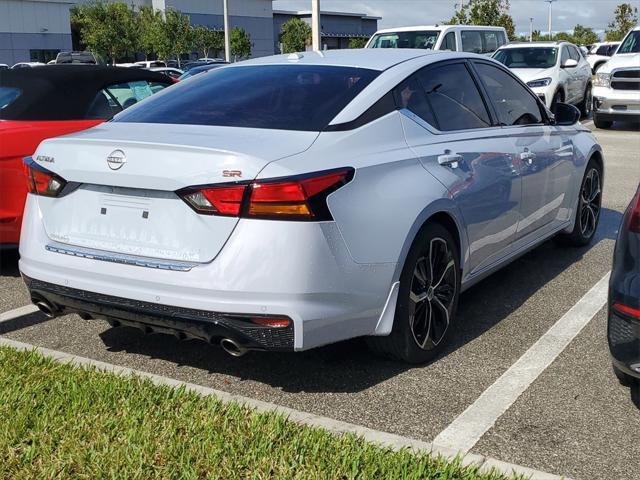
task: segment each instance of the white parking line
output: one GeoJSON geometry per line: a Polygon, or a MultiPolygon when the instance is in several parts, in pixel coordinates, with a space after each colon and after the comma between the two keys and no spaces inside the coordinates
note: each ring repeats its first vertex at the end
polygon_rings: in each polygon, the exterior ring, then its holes
{"type": "Polygon", "coordinates": [[[568,311],[499,378],[481,394],[479,398],[462,413],[434,439],[433,445],[465,453],[469,452],[482,436],[494,425],[497,420],[529,386],[555,359],[581,331],[606,303],[609,272],[568,311]]]}
{"type": "Polygon", "coordinates": [[[34,305],[26,305],[0,314],[0,323],[12,320],[16,318],[36,312],[39,309],[34,305]]]}
{"type": "Polygon", "coordinates": [[[91,367],[101,371],[127,376],[133,375],[149,379],[153,384],[169,386],[175,388],[182,387],[203,396],[213,396],[224,403],[234,402],[246,405],[259,412],[271,412],[279,414],[296,423],[326,430],[335,435],[354,434],[372,443],[395,450],[408,449],[417,453],[426,453],[452,460],[460,457],[462,465],[476,465],[482,473],[497,471],[509,476],[520,475],[531,480],[569,480],[568,478],[501,461],[490,457],[472,454],[464,454],[423,441],[376,430],[330,418],[321,416],[234,394],[150,373],[95,360],[16,341],[0,336],[0,346],[11,347],[20,350],[35,350],[44,356],[61,363],[69,363],[84,367],[91,367]]]}

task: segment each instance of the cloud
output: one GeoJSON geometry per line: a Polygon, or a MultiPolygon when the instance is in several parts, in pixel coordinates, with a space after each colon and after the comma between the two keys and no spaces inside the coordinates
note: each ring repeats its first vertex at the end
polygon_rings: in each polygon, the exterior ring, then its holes
{"type": "MultiPolygon", "coordinates": [[[[445,21],[453,15],[457,4],[465,0],[370,0],[366,1],[334,0],[321,0],[321,10],[353,12],[363,13],[383,17],[379,24],[379,28],[421,24],[429,25],[445,21]]],[[[591,27],[601,33],[613,18],[614,8],[624,0],[555,0],[552,6],[552,27],[554,31],[571,31],[577,23],[591,27]]],[[[510,13],[514,20],[517,32],[524,33],[529,31],[529,20],[532,16],[534,29],[545,32],[548,28],[548,3],[543,0],[511,0],[510,13]]],[[[312,0],[278,0],[273,3],[274,9],[310,10],[312,0]]],[[[625,0],[635,6],[640,7],[640,0],[625,0]]]]}

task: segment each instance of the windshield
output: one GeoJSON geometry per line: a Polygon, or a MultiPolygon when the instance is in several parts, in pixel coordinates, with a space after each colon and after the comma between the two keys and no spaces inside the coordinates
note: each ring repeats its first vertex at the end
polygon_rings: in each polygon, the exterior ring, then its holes
{"type": "Polygon", "coordinates": [[[441,31],[411,31],[407,32],[391,32],[376,34],[372,39],[368,48],[407,48],[434,49],[439,35],[441,31]]]}
{"type": "Polygon", "coordinates": [[[558,48],[525,47],[520,48],[507,48],[499,50],[492,57],[510,68],[549,68],[554,66],[557,60],[558,48]]]}
{"type": "Polygon", "coordinates": [[[204,75],[197,75],[186,82],[182,82],[147,100],[139,107],[124,112],[115,117],[114,121],[125,122],[204,125],[311,131],[322,131],[340,111],[364,89],[380,72],[368,69],[336,66],[302,65],[260,65],[231,67],[215,69],[204,75]]]}
{"type": "Polygon", "coordinates": [[[640,53],[640,30],[636,30],[630,32],[625,39],[619,48],[616,53],[618,54],[631,53],[640,53]]]}

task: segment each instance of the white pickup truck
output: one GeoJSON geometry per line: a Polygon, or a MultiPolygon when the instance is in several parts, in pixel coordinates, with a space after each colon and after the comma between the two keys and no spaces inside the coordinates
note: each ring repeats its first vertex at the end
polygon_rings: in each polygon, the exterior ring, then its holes
{"type": "Polygon", "coordinates": [[[640,122],[640,24],[629,32],[614,55],[596,71],[593,93],[593,116],[595,127],[604,129],[610,128],[614,121],[640,122]]]}

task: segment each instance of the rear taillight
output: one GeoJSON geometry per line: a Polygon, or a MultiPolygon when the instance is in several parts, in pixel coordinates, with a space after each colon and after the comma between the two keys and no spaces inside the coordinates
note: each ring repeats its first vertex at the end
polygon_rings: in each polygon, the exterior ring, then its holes
{"type": "Polygon", "coordinates": [[[57,197],[63,190],[67,182],[59,176],[52,172],[43,168],[34,162],[31,158],[27,157],[24,164],[25,173],[27,178],[27,186],[28,192],[36,195],[52,197],[57,197]]]}
{"type": "Polygon", "coordinates": [[[628,226],[629,230],[635,233],[640,233],[640,188],[634,198],[631,205],[631,211],[629,219],[629,224],[628,226]]]}
{"type": "Polygon", "coordinates": [[[620,303],[614,303],[611,308],[618,313],[624,315],[622,316],[630,317],[636,320],[640,321],[640,310],[620,303]]]}
{"type": "Polygon", "coordinates": [[[201,214],[255,218],[319,221],[332,220],[326,201],[328,195],[350,181],[353,176],[353,168],[342,169],[320,172],[294,177],[259,181],[248,183],[224,184],[187,188],[176,192],[192,209],[201,214]]]}

